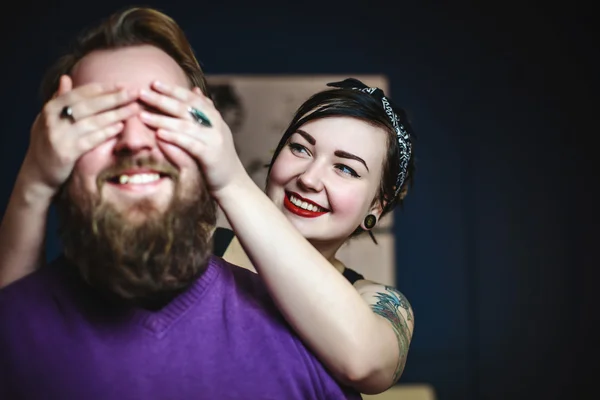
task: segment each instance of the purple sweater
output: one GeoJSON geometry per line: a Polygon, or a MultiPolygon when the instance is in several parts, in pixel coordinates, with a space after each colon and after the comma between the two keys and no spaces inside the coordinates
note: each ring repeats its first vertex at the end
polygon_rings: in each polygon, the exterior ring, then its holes
{"type": "Polygon", "coordinates": [[[153,312],[141,309],[125,309],[107,305],[69,269],[61,259],[0,291],[0,399],[50,399],[73,400],[116,399],[122,400],[173,399],[361,399],[359,394],[337,384],[322,365],[305,347],[277,311],[257,275],[244,269],[233,266],[218,258],[212,258],[207,270],[193,286],[159,311],[153,312]]]}

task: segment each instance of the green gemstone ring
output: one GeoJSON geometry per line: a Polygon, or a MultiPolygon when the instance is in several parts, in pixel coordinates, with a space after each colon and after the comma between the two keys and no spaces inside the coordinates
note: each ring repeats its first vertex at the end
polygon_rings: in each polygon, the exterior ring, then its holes
{"type": "Polygon", "coordinates": [[[188,107],[188,111],[194,120],[201,125],[207,127],[212,127],[212,125],[210,121],[204,113],[193,107],[188,107]]]}

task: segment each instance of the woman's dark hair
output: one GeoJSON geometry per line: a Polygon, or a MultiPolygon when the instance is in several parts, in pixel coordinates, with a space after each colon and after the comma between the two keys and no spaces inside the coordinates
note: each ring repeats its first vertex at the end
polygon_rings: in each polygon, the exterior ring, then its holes
{"type": "MultiPolygon", "coordinates": [[[[399,163],[400,151],[397,134],[390,119],[384,110],[381,100],[371,94],[358,90],[346,88],[342,89],[337,88],[323,91],[313,95],[299,107],[277,146],[268,167],[267,182],[274,162],[289,139],[301,126],[311,121],[329,117],[352,117],[363,121],[376,127],[382,128],[387,134],[387,153],[383,162],[383,170],[378,193],[374,199],[372,204],[380,203],[383,207],[382,216],[388,213],[397,205],[402,206],[404,198],[413,181],[415,166],[413,150],[408,163],[407,176],[399,191],[395,186],[400,167],[399,163]]],[[[414,138],[412,129],[408,121],[404,110],[395,107],[394,111],[410,136],[414,138]]],[[[363,229],[359,226],[351,236],[356,236],[363,232],[363,229]]]]}

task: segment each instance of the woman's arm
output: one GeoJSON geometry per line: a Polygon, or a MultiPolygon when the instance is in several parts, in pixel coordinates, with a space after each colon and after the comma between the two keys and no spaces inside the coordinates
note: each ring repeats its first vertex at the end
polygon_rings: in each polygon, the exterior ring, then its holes
{"type": "MultiPolygon", "coordinates": [[[[412,309],[406,297],[393,287],[362,279],[352,284],[358,293],[371,308],[373,312],[388,323],[395,335],[395,343],[390,342],[389,346],[398,345],[399,354],[392,384],[398,381],[404,369],[414,327],[414,318],[412,309]]],[[[242,247],[238,239],[234,236],[223,255],[225,260],[238,266],[254,271],[255,269],[242,247]]],[[[351,385],[359,390],[365,389],[366,385],[360,382],[356,382],[351,385]]],[[[388,371],[381,371],[382,374],[388,374],[388,371]]]]}
{"type": "Polygon", "coordinates": [[[47,216],[53,194],[43,185],[37,185],[22,168],[18,176],[6,210],[0,226],[0,289],[22,278],[38,269],[44,263],[44,244],[47,216]]]}
{"type": "Polygon", "coordinates": [[[359,280],[353,285],[365,302],[370,306],[373,312],[388,322],[393,330],[396,337],[399,353],[398,362],[394,374],[393,383],[397,382],[403,372],[414,328],[414,316],[412,308],[405,296],[399,291],[393,287],[366,280],[359,280]]]}
{"type": "Polygon", "coordinates": [[[0,226],[0,288],[5,286],[33,272],[41,266],[44,261],[44,242],[48,211],[53,197],[67,180],[76,162],[81,155],[113,137],[122,131],[123,125],[121,121],[139,112],[139,106],[135,101],[139,97],[139,93],[123,90],[119,86],[93,83],[73,89],[71,78],[65,75],[61,79],[55,97],[46,103],[34,122],[31,131],[29,147],[0,226]],[[68,105],[77,119],[72,121],[61,117],[61,110],[68,105]]]}

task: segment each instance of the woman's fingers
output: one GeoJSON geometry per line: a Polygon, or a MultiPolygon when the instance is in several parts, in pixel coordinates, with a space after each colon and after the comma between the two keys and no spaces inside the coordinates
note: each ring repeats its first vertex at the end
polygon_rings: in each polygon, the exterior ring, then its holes
{"type": "Polygon", "coordinates": [[[141,108],[138,103],[129,103],[129,104],[82,119],[73,124],[74,131],[78,134],[86,134],[127,119],[140,112],[141,108]]]}
{"type": "Polygon", "coordinates": [[[122,89],[117,91],[103,92],[92,97],[86,97],[70,105],[73,117],[77,121],[93,116],[101,112],[114,109],[121,106],[134,102],[138,99],[138,92],[135,90],[128,90],[122,89]]]}
{"type": "Polygon", "coordinates": [[[80,136],[76,142],[75,149],[79,156],[91,150],[120,133],[123,129],[124,124],[121,122],[117,122],[117,123],[107,126],[101,129],[96,130],[86,135],[80,136]]]}

